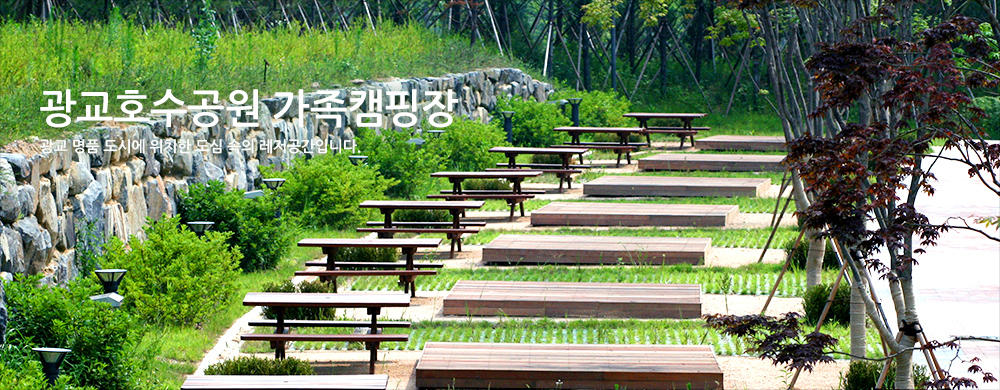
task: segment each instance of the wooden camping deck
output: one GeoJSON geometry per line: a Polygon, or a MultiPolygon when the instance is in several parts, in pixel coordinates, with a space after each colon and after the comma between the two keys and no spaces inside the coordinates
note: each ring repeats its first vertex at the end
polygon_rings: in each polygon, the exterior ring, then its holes
{"type": "Polygon", "coordinates": [[[416,368],[416,384],[418,388],[443,388],[522,389],[526,388],[603,389],[621,388],[627,389],[723,389],[723,373],[709,346],[648,345],[546,344],[456,343],[427,342],[416,368]]]}
{"type": "Polygon", "coordinates": [[[644,158],[639,160],[639,169],[644,170],[702,171],[774,171],[779,172],[785,170],[781,163],[785,156],[777,155],[743,155],[721,154],[695,154],[666,153],[644,158]]]}
{"type": "Polygon", "coordinates": [[[500,235],[483,248],[483,263],[522,264],[644,264],[655,265],[687,263],[694,265],[703,264],[704,260],[711,248],[711,238],[705,238],[595,236],[550,235],[500,235]]]}
{"type": "Polygon", "coordinates": [[[700,285],[645,284],[635,283],[586,283],[477,281],[461,280],[456,283],[444,300],[443,315],[495,316],[500,315],[559,318],[572,317],[601,318],[657,318],[692,319],[701,317],[700,285]]]}
{"type": "Polygon", "coordinates": [[[593,196],[616,196],[621,197],[638,196],[685,197],[727,197],[742,196],[757,197],[765,195],[771,186],[771,179],[749,178],[682,177],[642,176],[603,176],[583,185],[583,194],[593,196]]]}
{"type": "Polygon", "coordinates": [[[732,205],[655,204],[576,202],[553,202],[531,213],[531,223],[535,226],[685,226],[725,226],[738,215],[738,206],[732,205]]]}
{"type": "Polygon", "coordinates": [[[707,150],[732,150],[755,151],[786,151],[785,142],[784,136],[753,136],[731,135],[717,135],[704,138],[698,140],[698,149],[707,150]]]}

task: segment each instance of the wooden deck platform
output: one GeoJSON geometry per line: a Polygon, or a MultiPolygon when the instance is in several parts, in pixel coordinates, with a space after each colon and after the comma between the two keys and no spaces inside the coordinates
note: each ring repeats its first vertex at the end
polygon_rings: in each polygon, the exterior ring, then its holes
{"type": "Polygon", "coordinates": [[[478,316],[495,316],[499,315],[560,318],[570,317],[601,318],[692,319],[701,317],[701,302],[700,285],[621,283],[533,282],[475,281],[462,280],[457,282],[444,300],[443,315],[478,316]]]}
{"type": "Polygon", "coordinates": [[[642,170],[704,171],[774,171],[779,172],[785,168],[779,163],[785,158],[780,155],[745,155],[723,154],[664,153],[639,160],[638,168],[642,170]]]}
{"type": "Polygon", "coordinates": [[[651,204],[629,203],[569,202],[553,202],[531,213],[531,223],[535,226],[682,226],[690,227],[697,226],[726,226],[738,213],[738,206],[732,205],[651,204]]]}
{"type": "Polygon", "coordinates": [[[416,368],[416,384],[418,388],[537,389],[612,389],[617,387],[623,389],[723,389],[723,373],[709,346],[648,345],[548,344],[456,343],[427,342],[416,368]]]}
{"type": "Polygon", "coordinates": [[[670,197],[729,197],[740,196],[759,197],[765,195],[770,188],[771,184],[771,179],[749,178],[686,177],[640,176],[602,176],[583,185],[583,194],[593,196],[647,196],[670,197]]]}
{"type": "Polygon", "coordinates": [[[702,264],[711,249],[711,238],[639,237],[605,236],[541,235],[500,235],[483,248],[483,261],[487,264],[586,264],[590,265],[613,264],[643,264],[656,265],[688,263],[694,265],[702,264]]]}
{"type": "Polygon", "coordinates": [[[786,151],[785,142],[784,136],[755,136],[733,135],[716,135],[697,140],[697,149],[708,150],[731,150],[754,151],[786,151]]]}

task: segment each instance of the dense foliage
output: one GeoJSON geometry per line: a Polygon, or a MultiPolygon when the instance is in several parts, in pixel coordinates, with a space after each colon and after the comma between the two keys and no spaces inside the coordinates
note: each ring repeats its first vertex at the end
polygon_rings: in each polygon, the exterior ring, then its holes
{"type": "Polygon", "coordinates": [[[357,207],[363,200],[384,199],[386,190],[397,183],[395,180],[383,178],[372,165],[355,166],[350,162],[345,154],[323,154],[307,160],[299,159],[285,171],[272,173],[273,176],[285,178],[286,182],[280,189],[287,213],[299,226],[312,227],[324,226],[339,229],[353,228],[365,222],[372,214],[371,210],[357,207]]]}
{"type": "Polygon", "coordinates": [[[503,161],[503,155],[489,152],[489,148],[508,145],[502,127],[502,122],[493,121],[487,125],[476,121],[464,120],[456,118],[455,122],[446,128],[444,133],[437,137],[426,139],[428,148],[434,153],[444,158],[443,168],[450,171],[479,171],[495,167],[496,163],[503,161]]]}
{"type": "Polygon", "coordinates": [[[377,135],[374,131],[363,131],[358,140],[359,152],[368,156],[367,164],[377,170],[382,176],[393,180],[393,184],[384,192],[390,197],[407,199],[420,198],[436,189],[438,180],[430,177],[431,174],[442,169],[443,158],[433,149],[427,146],[421,146],[409,141],[415,138],[407,133],[386,130],[377,135]]]}
{"type": "Polygon", "coordinates": [[[394,262],[398,260],[399,256],[399,250],[395,248],[368,248],[358,247],[356,248],[342,248],[337,251],[336,261],[341,262],[394,262]]]}
{"type": "Polygon", "coordinates": [[[313,375],[313,370],[309,362],[293,358],[279,359],[272,359],[249,356],[243,356],[217,363],[210,366],[205,369],[205,375],[313,375]]]}
{"type": "MultiPolygon", "coordinates": [[[[877,381],[882,369],[884,362],[878,361],[870,361],[859,360],[851,362],[847,371],[841,374],[840,385],[842,390],[867,390],[876,388],[877,381]]],[[[924,366],[913,365],[913,381],[914,389],[926,389],[925,385],[930,379],[924,366]]],[[[896,374],[896,363],[891,363],[888,374],[880,389],[889,390],[895,389],[894,379],[896,374]]]]}
{"type": "Polygon", "coordinates": [[[273,269],[289,249],[292,237],[290,229],[282,223],[282,219],[276,217],[280,212],[280,204],[272,193],[257,199],[246,199],[241,191],[226,191],[224,183],[215,180],[204,184],[192,184],[186,192],[179,195],[179,212],[182,224],[191,221],[215,221],[212,230],[231,233],[227,242],[242,253],[240,268],[245,272],[273,269]]]}
{"type": "MultiPolygon", "coordinates": [[[[599,91],[577,91],[570,89],[564,89],[551,94],[550,99],[582,98],[579,108],[580,125],[586,127],[634,127],[639,124],[633,119],[622,116],[633,111],[629,100],[623,98],[613,92],[599,91]]],[[[566,106],[567,115],[571,115],[571,105],[566,106]]]]}
{"type": "Polygon", "coordinates": [[[128,241],[128,251],[120,240],[110,240],[108,247],[105,268],[128,268],[128,277],[121,285],[121,294],[128,297],[123,306],[137,315],[148,323],[190,325],[201,323],[209,316],[222,309],[236,291],[235,283],[240,257],[239,252],[226,244],[231,233],[206,232],[202,238],[181,225],[177,216],[150,223],[146,230],[148,239],[142,240],[134,237],[128,241]]]}
{"type": "MultiPolygon", "coordinates": [[[[319,280],[308,281],[304,281],[296,285],[290,280],[285,280],[280,282],[264,284],[263,291],[268,292],[307,293],[336,293],[332,283],[319,280]]],[[[329,320],[335,318],[335,308],[318,308],[290,307],[285,309],[285,319],[310,320],[329,320]]],[[[274,310],[269,307],[263,307],[263,314],[265,318],[273,319],[276,318],[274,310]]]]}
{"type": "Polygon", "coordinates": [[[547,147],[560,144],[570,139],[566,133],[551,131],[557,127],[573,125],[571,121],[561,110],[557,105],[540,103],[530,99],[526,101],[511,99],[499,99],[493,120],[502,125],[504,120],[500,111],[514,111],[515,113],[512,119],[513,145],[523,147],[547,147]]]}
{"type": "MultiPolygon", "coordinates": [[[[832,285],[820,284],[807,289],[803,296],[803,308],[805,312],[804,322],[808,324],[816,324],[829,298],[832,285]]],[[[825,321],[832,321],[846,326],[850,324],[850,287],[842,283],[838,288],[826,317],[825,321]]]]}

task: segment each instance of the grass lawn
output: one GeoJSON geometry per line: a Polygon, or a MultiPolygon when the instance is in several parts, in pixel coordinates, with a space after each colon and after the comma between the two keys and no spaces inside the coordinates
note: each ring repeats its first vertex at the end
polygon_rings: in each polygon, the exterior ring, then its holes
{"type": "MultiPolygon", "coordinates": [[[[590,197],[581,199],[571,199],[554,201],[537,199],[529,199],[524,202],[525,211],[533,211],[553,202],[581,202],[614,203],[661,204],[692,204],[715,205],[734,205],[739,206],[739,211],[743,213],[772,213],[777,199],[772,198],[738,197],[725,198],[717,197],[660,197],[633,199],[626,199],[611,197],[606,198],[598,197],[590,197]]],[[[501,200],[487,200],[481,210],[490,211],[500,211],[509,210],[507,203],[501,200]]],[[[790,203],[789,212],[795,212],[795,205],[790,203]]]]}
{"type": "MultiPolygon", "coordinates": [[[[465,238],[463,242],[470,245],[479,245],[486,244],[502,234],[576,235],[613,236],[656,237],[696,237],[711,238],[713,247],[733,248],[737,247],[763,249],[770,232],[770,228],[738,229],[716,229],[694,228],[668,229],[648,228],[612,228],[601,230],[595,230],[583,228],[571,228],[567,227],[549,230],[538,229],[525,231],[519,230],[484,229],[478,233],[465,238]]],[[[789,227],[782,227],[777,230],[771,248],[783,248],[785,244],[794,240],[798,236],[799,232],[797,228],[789,227]]]]}

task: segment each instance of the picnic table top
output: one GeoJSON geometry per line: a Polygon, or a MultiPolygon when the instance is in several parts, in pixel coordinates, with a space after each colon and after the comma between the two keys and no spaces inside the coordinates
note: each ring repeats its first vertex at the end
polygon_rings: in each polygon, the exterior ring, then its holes
{"type": "Polygon", "coordinates": [[[329,293],[292,293],[270,292],[248,292],[243,301],[244,306],[270,306],[344,308],[406,307],[410,306],[410,294],[375,294],[371,293],[359,294],[329,293]]]}
{"type": "Polygon", "coordinates": [[[460,178],[521,178],[536,177],[541,175],[544,173],[539,170],[519,170],[517,171],[493,171],[471,172],[452,172],[448,171],[432,173],[431,177],[460,178]]]}
{"type": "Polygon", "coordinates": [[[533,154],[579,154],[587,152],[590,149],[584,148],[547,148],[525,147],[493,147],[488,151],[498,153],[533,154]]]}
{"type": "Polygon", "coordinates": [[[476,209],[480,208],[484,205],[485,201],[384,201],[366,200],[358,206],[364,208],[397,209],[447,209],[451,210],[456,209],[476,209]]]}
{"type": "Polygon", "coordinates": [[[321,390],[364,390],[387,389],[388,375],[332,375],[266,376],[259,375],[251,376],[227,375],[193,375],[187,377],[181,388],[183,390],[231,390],[235,389],[258,390],[282,390],[286,389],[321,390]]]}
{"type": "Polygon", "coordinates": [[[565,127],[558,127],[554,128],[554,131],[567,132],[594,133],[610,133],[633,132],[641,132],[645,130],[640,127],[580,127],[569,126],[565,127]]]}
{"type": "Polygon", "coordinates": [[[658,119],[656,118],[675,119],[700,118],[708,115],[704,113],[657,113],[637,112],[632,113],[627,113],[622,115],[626,117],[648,119],[658,119]]]}
{"type": "Polygon", "coordinates": [[[442,240],[440,239],[371,239],[367,238],[353,239],[335,238],[337,239],[323,238],[307,238],[299,241],[297,245],[301,247],[355,247],[378,248],[431,247],[438,247],[442,240]]]}

